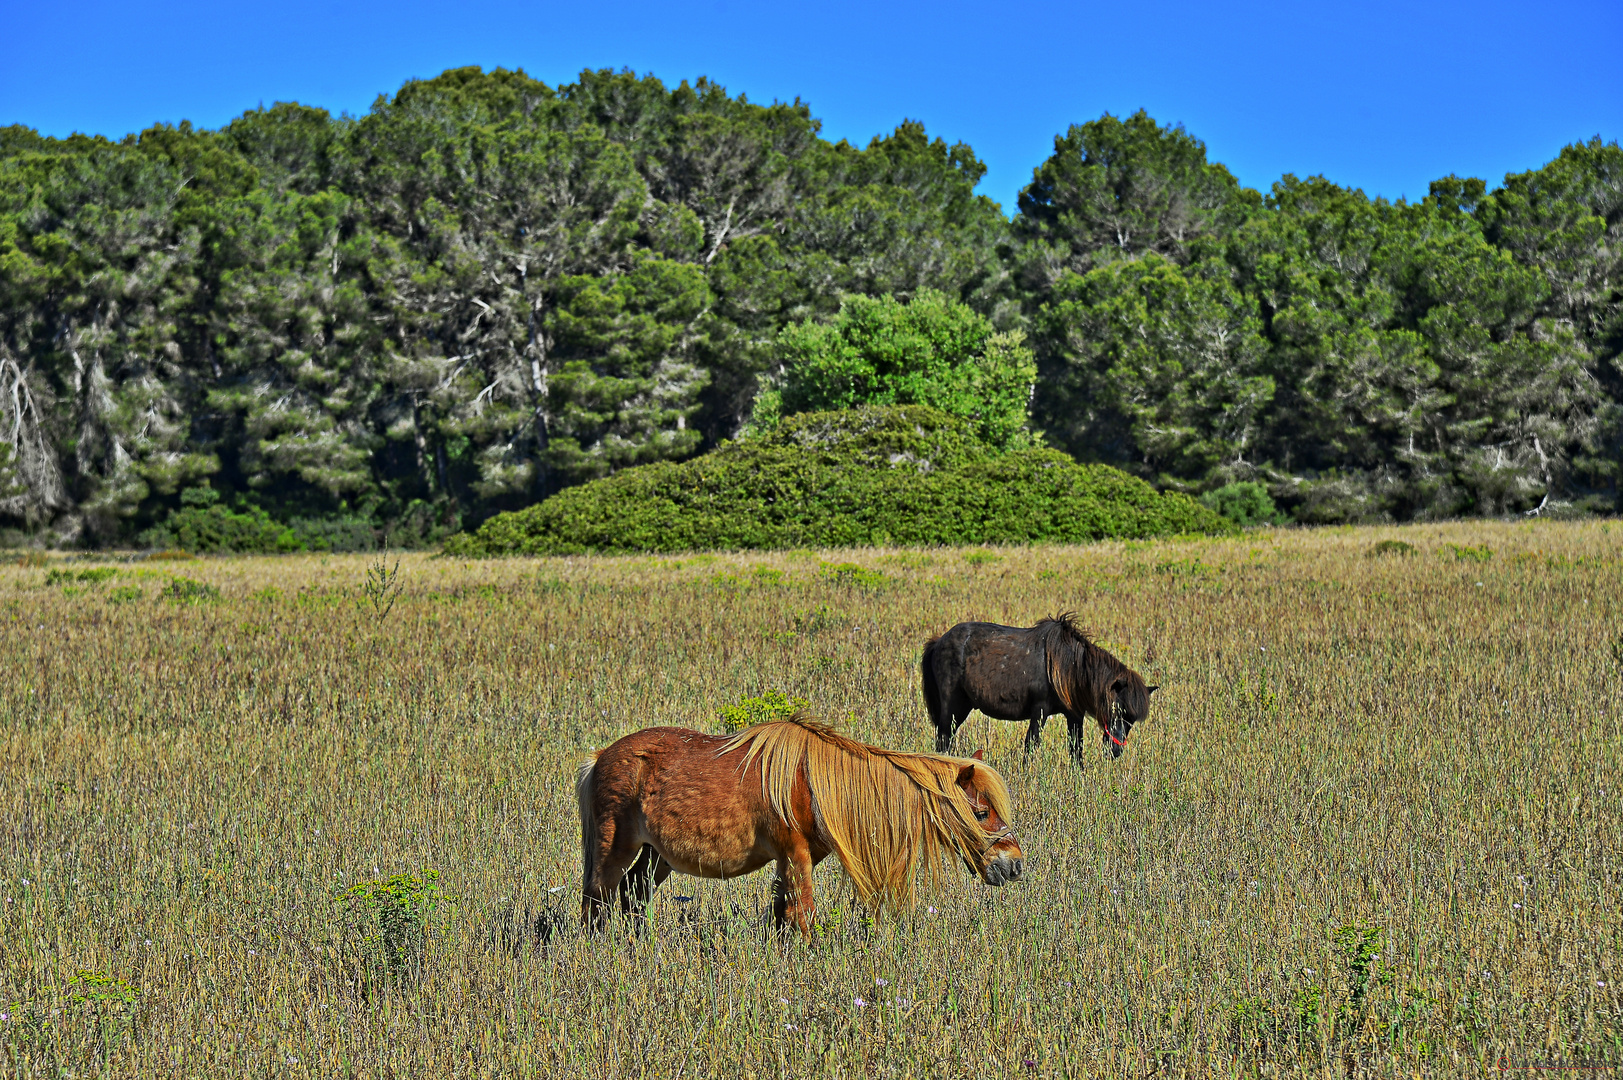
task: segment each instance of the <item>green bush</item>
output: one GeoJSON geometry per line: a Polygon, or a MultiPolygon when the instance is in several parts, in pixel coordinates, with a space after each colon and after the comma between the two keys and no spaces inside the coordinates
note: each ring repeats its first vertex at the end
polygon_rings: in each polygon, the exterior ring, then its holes
{"type": "Polygon", "coordinates": [[[1103,465],[1081,465],[1059,452],[1040,448],[999,452],[976,438],[976,423],[916,405],[791,416],[766,437],[727,445],[687,462],[646,465],[564,491],[525,510],[494,516],[475,533],[455,536],[444,547],[450,555],[625,553],[876,545],[976,545],[1153,537],[1181,533],[1230,533],[1234,525],[1184,495],[1164,493],[1118,470],[1103,465]]]}
{"type": "Polygon", "coordinates": [[[923,288],[905,305],[892,297],[851,296],[831,323],[806,322],[786,327],[777,337],[777,350],[782,363],[782,375],[764,384],[755,404],[752,423],[759,431],[771,430],[785,415],[877,405],[924,405],[973,422],[980,437],[1001,448],[1019,441],[1028,423],[1028,407],[1038,369],[1021,332],[997,333],[988,319],[937,291],[923,288]]]}
{"type": "Polygon", "coordinates": [[[1283,523],[1286,519],[1278,510],[1264,484],[1250,481],[1230,483],[1201,495],[1198,499],[1202,505],[1242,527],[1283,523]]]}
{"type": "Polygon", "coordinates": [[[739,731],[755,725],[789,718],[808,706],[807,699],[788,695],[780,691],[769,690],[760,697],[746,698],[733,705],[724,706],[720,711],[720,718],[725,729],[729,731],[739,731]]]}

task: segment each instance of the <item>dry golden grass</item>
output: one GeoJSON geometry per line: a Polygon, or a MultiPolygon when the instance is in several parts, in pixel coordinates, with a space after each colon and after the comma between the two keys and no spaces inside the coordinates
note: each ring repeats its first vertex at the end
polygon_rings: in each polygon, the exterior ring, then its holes
{"type": "Polygon", "coordinates": [[[123,563],[111,581],[43,585],[47,567],[0,568],[0,1042],[7,1074],[481,1076],[1479,1075],[1502,1062],[1622,1060],[1619,767],[1623,752],[1623,525],[1536,523],[1257,533],[1236,540],[977,552],[911,551],[465,563],[406,556],[400,602],[380,621],[363,598],[364,556],[123,563]],[[1001,891],[965,879],[904,920],[868,925],[840,888],[837,866],[818,870],[821,942],[784,948],[764,938],[767,874],[722,884],[675,877],[659,891],[650,934],[583,941],[572,928],[580,887],[572,773],[584,750],[654,722],[717,729],[720,706],[774,687],[802,695],[858,737],[905,748],[930,746],[915,670],[921,640],[966,617],[1022,623],[1068,607],[1162,690],[1122,760],[1067,764],[1062,720],[1050,723],[1040,755],[1022,764],[1020,726],[973,719],[963,733],[1009,777],[1029,873],[1001,891]],[[417,950],[408,915],[367,923],[344,890],[426,868],[445,894],[417,950]],[[176,574],[218,587],[220,598],[185,604],[158,595],[176,574]],[[1370,554],[1388,537],[1414,545],[1414,554],[1370,554]],[[885,576],[830,573],[841,561],[885,576]]]}

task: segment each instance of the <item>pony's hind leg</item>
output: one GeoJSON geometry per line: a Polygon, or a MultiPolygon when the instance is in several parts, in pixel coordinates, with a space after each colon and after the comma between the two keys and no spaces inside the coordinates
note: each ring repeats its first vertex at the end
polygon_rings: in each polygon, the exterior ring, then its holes
{"type": "Polygon", "coordinates": [[[581,916],[583,929],[589,932],[600,932],[607,923],[613,901],[621,891],[622,879],[641,853],[643,846],[633,830],[619,828],[620,823],[612,819],[599,822],[595,855],[589,862],[592,868],[589,878],[583,882],[581,916]]]}
{"type": "Polygon", "coordinates": [[[973,708],[966,695],[957,692],[943,701],[939,715],[933,719],[937,730],[936,753],[950,753],[958,730],[967,719],[973,708]]]}
{"type": "Polygon", "coordinates": [[[1028,757],[1040,749],[1041,733],[1048,714],[1039,704],[1034,710],[1031,716],[1024,742],[1024,753],[1028,757]]]}
{"type": "Polygon", "coordinates": [[[619,883],[618,890],[621,913],[641,920],[654,891],[671,873],[671,866],[659,854],[652,845],[645,844],[635,862],[619,883]]]}

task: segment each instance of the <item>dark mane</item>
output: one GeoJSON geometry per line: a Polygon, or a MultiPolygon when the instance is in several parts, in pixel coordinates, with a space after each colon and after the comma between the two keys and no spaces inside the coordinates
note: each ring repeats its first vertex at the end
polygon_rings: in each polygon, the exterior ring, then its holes
{"type": "Polygon", "coordinates": [[[1064,612],[1040,619],[1036,626],[1044,642],[1051,681],[1067,708],[1077,712],[1086,712],[1103,722],[1108,722],[1116,694],[1113,687],[1124,674],[1139,683],[1142,693],[1142,680],[1107,650],[1095,643],[1088,631],[1078,626],[1073,612],[1064,612]]]}

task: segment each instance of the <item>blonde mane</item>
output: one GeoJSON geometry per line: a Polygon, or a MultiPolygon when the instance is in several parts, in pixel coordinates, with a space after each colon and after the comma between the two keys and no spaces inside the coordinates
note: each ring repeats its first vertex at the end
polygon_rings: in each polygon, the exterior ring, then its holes
{"type": "Polygon", "coordinates": [[[975,765],[979,787],[1004,823],[1012,821],[1008,791],[1000,775],[982,762],[942,755],[894,751],[857,742],[816,721],[798,715],[790,720],[761,724],[739,733],[717,751],[718,756],[746,747],[740,773],[759,759],[764,793],[779,816],[797,828],[790,801],[796,777],[803,767],[810,786],[815,823],[848,874],[859,899],[871,909],[912,905],[918,869],[934,880],[951,855],[963,855],[979,872],[985,865],[986,851],[997,838],[983,831],[957,779],[965,765],[975,765]]]}

